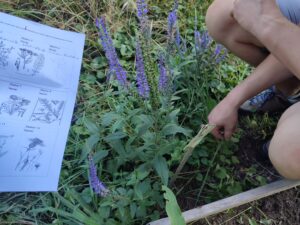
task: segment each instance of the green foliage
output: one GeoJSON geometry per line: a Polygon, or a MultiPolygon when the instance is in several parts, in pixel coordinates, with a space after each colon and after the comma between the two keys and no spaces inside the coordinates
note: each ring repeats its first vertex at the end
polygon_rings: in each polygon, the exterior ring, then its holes
{"type": "Polygon", "coordinates": [[[183,217],[179,206],[177,202],[176,197],[172,191],[166,186],[162,186],[162,190],[166,193],[164,193],[164,197],[166,201],[166,211],[170,220],[171,224],[172,225],[184,225],[186,224],[183,217]]]}

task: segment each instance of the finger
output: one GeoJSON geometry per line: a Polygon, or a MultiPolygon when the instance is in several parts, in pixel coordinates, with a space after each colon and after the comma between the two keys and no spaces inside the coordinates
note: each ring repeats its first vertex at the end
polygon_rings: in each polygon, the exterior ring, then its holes
{"type": "Polygon", "coordinates": [[[229,140],[234,132],[235,130],[235,128],[227,128],[226,130],[225,128],[224,136],[225,140],[229,140]]]}
{"type": "Polygon", "coordinates": [[[221,127],[217,127],[211,132],[214,137],[218,139],[224,139],[224,136],[221,130],[222,130],[221,127]]]}

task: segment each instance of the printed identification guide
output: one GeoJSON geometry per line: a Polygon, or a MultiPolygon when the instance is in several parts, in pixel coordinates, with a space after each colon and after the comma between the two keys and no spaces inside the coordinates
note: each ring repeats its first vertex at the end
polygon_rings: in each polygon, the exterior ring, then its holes
{"type": "Polygon", "coordinates": [[[85,37],[83,34],[65,31],[50,27],[2,13],[0,13],[0,192],[57,191],[60,171],[74,107],[79,80],[85,37]]]}

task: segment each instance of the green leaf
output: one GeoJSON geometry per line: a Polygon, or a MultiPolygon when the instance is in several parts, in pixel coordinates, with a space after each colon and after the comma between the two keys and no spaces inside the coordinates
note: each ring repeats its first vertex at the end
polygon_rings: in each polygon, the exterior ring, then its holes
{"type": "Polygon", "coordinates": [[[131,203],[130,206],[130,210],[131,218],[134,218],[136,214],[137,208],[137,207],[136,203],[131,203]]]}
{"type": "Polygon", "coordinates": [[[86,140],[86,144],[89,149],[95,148],[93,147],[98,143],[100,138],[98,134],[94,134],[92,135],[86,140]]]}
{"type": "Polygon", "coordinates": [[[140,200],[142,200],[146,198],[147,192],[151,189],[150,182],[148,181],[142,181],[144,182],[140,182],[135,185],[135,193],[140,200]]]}
{"type": "Polygon", "coordinates": [[[140,137],[146,133],[149,129],[150,128],[153,126],[154,122],[153,118],[150,116],[144,115],[142,115],[138,117],[138,121],[134,121],[137,123],[138,123],[136,128],[137,134],[140,137]]]}
{"type": "Polygon", "coordinates": [[[88,118],[84,118],[83,120],[84,124],[91,134],[92,133],[99,133],[99,129],[94,122],[93,122],[89,119],[88,118]]]}
{"type": "Polygon", "coordinates": [[[172,122],[176,123],[178,120],[178,115],[180,111],[180,109],[175,109],[177,110],[173,110],[168,116],[169,121],[172,122]]]}
{"type": "Polygon", "coordinates": [[[182,133],[183,134],[186,136],[190,136],[191,132],[191,130],[187,129],[184,128],[172,123],[173,124],[167,124],[167,125],[163,127],[162,132],[163,135],[166,136],[170,135],[174,135],[178,133],[182,133]]]}
{"type": "Polygon", "coordinates": [[[220,167],[216,172],[215,174],[217,178],[222,179],[224,179],[228,176],[227,173],[226,169],[222,167],[220,167]]]}
{"type": "Polygon", "coordinates": [[[250,225],[258,225],[255,220],[249,218],[248,221],[250,225]]]}
{"type": "Polygon", "coordinates": [[[121,157],[121,158],[125,160],[127,157],[123,144],[121,140],[115,140],[117,141],[113,141],[109,142],[109,144],[121,157]]]}
{"type": "Polygon", "coordinates": [[[240,183],[238,182],[234,182],[234,183],[227,187],[226,189],[230,195],[232,195],[237,194],[242,192],[242,187],[240,183]]]}
{"type": "Polygon", "coordinates": [[[166,211],[171,223],[171,225],[186,225],[179,206],[177,202],[176,198],[173,192],[166,186],[162,186],[162,190],[165,191],[164,196],[164,197],[166,201],[166,211]]]}
{"type": "Polygon", "coordinates": [[[266,178],[261,176],[257,176],[256,179],[259,183],[260,186],[266,185],[267,183],[267,179],[266,178]]]}
{"type": "Polygon", "coordinates": [[[94,162],[97,163],[108,155],[109,151],[107,150],[102,150],[98,151],[94,154],[93,159],[94,157],[94,162]]]}
{"type": "Polygon", "coordinates": [[[107,219],[108,218],[110,217],[110,213],[112,209],[111,208],[110,206],[104,206],[100,207],[98,212],[100,217],[103,218],[107,219]]]}
{"type": "Polygon", "coordinates": [[[123,138],[127,136],[124,132],[116,132],[114,133],[113,133],[109,135],[104,138],[105,140],[105,141],[109,142],[122,139],[123,138]]]}
{"type": "Polygon", "coordinates": [[[153,164],[153,165],[157,173],[160,177],[164,185],[167,185],[168,183],[169,175],[169,171],[167,163],[164,157],[162,156],[158,156],[154,159],[153,164]]]}
{"type": "Polygon", "coordinates": [[[106,75],[102,70],[98,70],[100,71],[97,71],[97,78],[102,79],[106,77],[106,75]]]}
{"type": "Polygon", "coordinates": [[[119,119],[120,119],[120,117],[117,113],[113,112],[108,112],[110,113],[105,113],[102,117],[102,119],[101,124],[105,127],[109,126],[115,121],[119,119]]]}
{"type": "Polygon", "coordinates": [[[122,130],[124,127],[125,121],[122,119],[118,119],[120,120],[115,121],[112,126],[111,128],[112,132],[117,132],[115,131],[122,130]]]}
{"type": "Polygon", "coordinates": [[[193,64],[196,63],[196,60],[184,60],[184,62],[177,66],[180,68],[185,66],[189,64],[193,64]]]}
{"type": "Polygon", "coordinates": [[[138,180],[142,180],[146,178],[149,175],[150,171],[149,165],[146,163],[144,164],[143,164],[136,169],[136,175],[138,180]]]}
{"type": "Polygon", "coordinates": [[[80,160],[81,162],[85,159],[86,159],[88,155],[99,141],[100,138],[98,134],[94,134],[92,135],[86,140],[83,150],[81,154],[80,160]]]}
{"type": "Polygon", "coordinates": [[[93,70],[100,70],[98,69],[103,68],[107,66],[107,60],[103,57],[97,57],[93,59],[90,65],[93,70]]]}
{"type": "Polygon", "coordinates": [[[80,194],[82,199],[83,199],[85,203],[90,204],[92,201],[91,191],[90,188],[85,188],[80,194]]]}
{"type": "Polygon", "coordinates": [[[126,56],[126,48],[127,50],[126,45],[121,45],[121,47],[120,52],[122,56],[126,56]]]}
{"type": "Polygon", "coordinates": [[[177,96],[172,96],[171,101],[176,101],[181,99],[181,97],[177,96]]]}

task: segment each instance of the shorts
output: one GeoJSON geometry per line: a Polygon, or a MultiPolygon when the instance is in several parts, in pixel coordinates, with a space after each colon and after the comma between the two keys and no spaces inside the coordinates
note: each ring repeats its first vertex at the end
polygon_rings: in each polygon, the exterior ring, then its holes
{"type": "Polygon", "coordinates": [[[289,20],[293,23],[298,25],[300,22],[300,0],[276,0],[276,2],[278,6],[281,11],[282,14],[289,20]]]}

